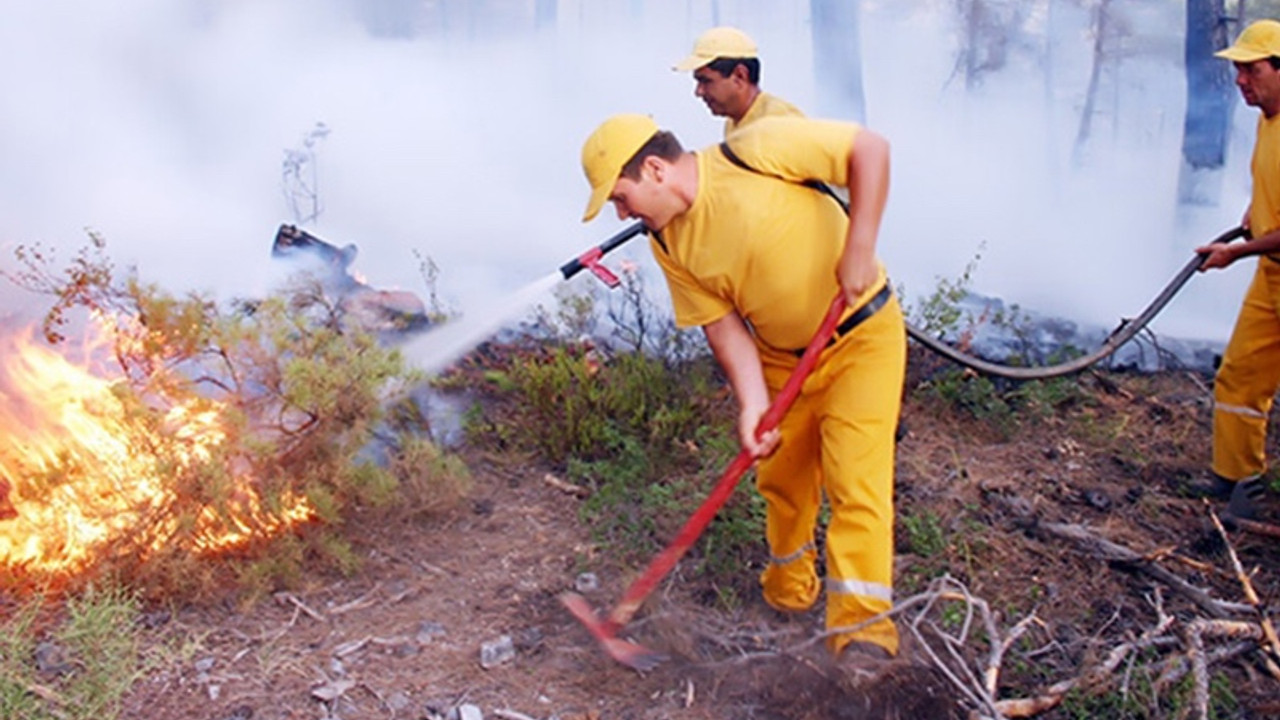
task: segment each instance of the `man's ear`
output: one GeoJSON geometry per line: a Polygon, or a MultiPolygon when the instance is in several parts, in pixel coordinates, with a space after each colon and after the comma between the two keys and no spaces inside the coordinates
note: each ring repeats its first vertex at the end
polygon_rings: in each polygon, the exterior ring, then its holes
{"type": "Polygon", "coordinates": [[[749,83],[750,81],[749,73],[745,64],[740,63],[735,65],[731,72],[730,77],[745,83],[749,83]]]}
{"type": "Polygon", "coordinates": [[[659,157],[655,155],[649,155],[641,162],[642,173],[646,173],[656,182],[661,183],[665,177],[666,169],[666,163],[659,157]]]}

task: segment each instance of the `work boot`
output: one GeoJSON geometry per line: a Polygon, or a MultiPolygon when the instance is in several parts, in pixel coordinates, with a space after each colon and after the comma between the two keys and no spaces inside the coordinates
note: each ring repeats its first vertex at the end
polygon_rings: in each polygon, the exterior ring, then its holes
{"type": "Polygon", "coordinates": [[[850,688],[871,682],[894,660],[886,649],[874,643],[863,641],[853,641],[841,649],[836,659],[836,664],[840,672],[842,685],[850,688]]]}
{"type": "Polygon", "coordinates": [[[1232,492],[1238,483],[1227,479],[1215,473],[1211,473],[1208,481],[1196,484],[1191,489],[1191,497],[1206,498],[1216,500],[1228,500],[1231,496],[1232,492]]]}
{"type": "Polygon", "coordinates": [[[1258,504],[1262,498],[1265,490],[1261,481],[1255,478],[1235,482],[1229,497],[1227,513],[1231,517],[1248,520],[1255,520],[1258,516],[1258,504]]]}

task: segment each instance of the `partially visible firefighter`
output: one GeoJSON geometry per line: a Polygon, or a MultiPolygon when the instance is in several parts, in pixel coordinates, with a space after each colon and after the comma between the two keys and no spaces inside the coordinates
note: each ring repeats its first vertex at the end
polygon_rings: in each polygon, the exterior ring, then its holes
{"type": "Polygon", "coordinates": [[[1250,23],[1231,46],[1215,55],[1234,62],[1237,85],[1246,104],[1260,109],[1251,167],[1253,185],[1251,200],[1242,224],[1253,236],[1245,242],[1213,244],[1196,249],[1205,258],[1200,270],[1227,267],[1243,257],[1260,256],[1215,379],[1211,494],[1228,501],[1228,515],[1246,519],[1255,519],[1264,489],[1261,479],[1267,468],[1265,448],[1268,418],[1280,380],[1280,22],[1269,19],[1250,23]]]}
{"type": "Polygon", "coordinates": [[[357,247],[351,244],[339,248],[293,225],[282,225],[277,232],[272,250],[273,256],[280,258],[295,258],[308,257],[318,263],[318,279],[324,292],[335,299],[344,320],[364,330],[381,335],[407,333],[429,328],[432,322],[424,304],[417,295],[406,291],[375,289],[351,272],[350,267],[357,255],[357,247]]]}

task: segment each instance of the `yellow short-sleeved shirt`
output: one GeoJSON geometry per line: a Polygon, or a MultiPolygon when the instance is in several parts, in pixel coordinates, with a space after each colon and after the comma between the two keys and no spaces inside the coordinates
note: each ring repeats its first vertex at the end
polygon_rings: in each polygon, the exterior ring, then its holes
{"type": "Polygon", "coordinates": [[[766,117],[803,117],[803,113],[790,103],[777,97],[761,91],[756,97],[740,121],[736,122],[731,118],[726,119],[723,133],[726,137],[756,120],[766,117]]]}
{"type": "MultiPolygon", "coordinates": [[[[1249,220],[1253,237],[1259,237],[1280,227],[1280,115],[1270,118],[1260,115],[1257,128],[1256,142],[1251,163],[1252,182],[1253,186],[1249,220]]],[[[1270,257],[1280,257],[1279,253],[1270,257]]]]}
{"type": "MultiPolygon", "coordinates": [[[[753,326],[757,339],[772,348],[788,350],[805,347],[818,327],[838,289],[836,267],[845,245],[848,219],[833,199],[799,182],[809,179],[847,186],[848,157],[859,126],[851,123],[790,117],[770,117],[753,122],[727,138],[732,150],[756,172],[734,166],[715,145],[697,153],[698,189],[691,207],[662,230],[662,243],[651,242],[653,252],[668,281],[677,323],[684,327],[709,324],[735,310],[753,326]]],[[[856,305],[860,305],[884,285],[885,270],[878,262],[880,278],[856,305]]]]}

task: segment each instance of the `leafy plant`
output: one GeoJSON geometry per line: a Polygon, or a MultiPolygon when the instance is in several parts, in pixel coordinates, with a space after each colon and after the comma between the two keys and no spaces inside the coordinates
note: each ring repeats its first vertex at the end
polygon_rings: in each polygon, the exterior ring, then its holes
{"type": "MultiPolygon", "coordinates": [[[[242,557],[271,559],[242,577],[264,574],[266,585],[300,576],[303,563],[325,558],[342,567],[353,561],[334,532],[351,512],[368,506],[417,512],[459,496],[466,487],[466,469],[431,446],[420,414],[388,411],[405,403],[406,391],[421,380],[395,350],[383,347],[315,284],[301,283],[285,294],[223,307],[202,294],[175,297],[129,273],[120,279],[105,253],[103,239],[91,234],[91,243],[68,268],[56,269],[51,254],[21,246],[16,253],[23,270],[8,277],[23,287],[55,298],[42,326],[48,340],[58,342],[74,310],[84,310],[106,331],[116,372],[110,398],[98,403],[97,411],[112,418],[135,463],[133,471],[162,485],[135,508],[129,530],[100,545],[80,569],[85,579],[109,573],[151,591],[194,591],[217,586],[215,565],[196,559],[221,546],[218,538],[235,537],[242,557]],[[309,531],[280,532],[296,520],[304,507],[309,531]]],[[[52,487],[99,478],[106,470],[89,455],[66,455],[50,468],[27,466],[12,492],[18,497],[38,498],[52,487]]]]}

